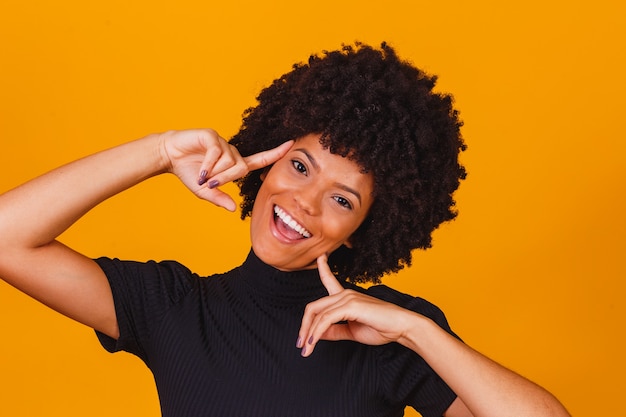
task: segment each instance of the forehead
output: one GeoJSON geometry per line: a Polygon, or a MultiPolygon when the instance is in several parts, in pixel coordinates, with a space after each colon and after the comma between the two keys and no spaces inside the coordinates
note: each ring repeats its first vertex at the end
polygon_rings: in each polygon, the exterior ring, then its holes
{"type": "Polygon", "coordinates": [[[331,153],[328,147],[321,144],[320,139],[321,135],[317,134],[310,134],[297,139],[296,140],[294,145],[291,149],[292,152],[298,152],[306,155],[308,159],[313,159],[313,162],[318,162],[319,168],[322,164],[335,168],[342,167],[363,174],[366,172],[351,156],[350,151],[346,157],[340,155],[331,153]]]}

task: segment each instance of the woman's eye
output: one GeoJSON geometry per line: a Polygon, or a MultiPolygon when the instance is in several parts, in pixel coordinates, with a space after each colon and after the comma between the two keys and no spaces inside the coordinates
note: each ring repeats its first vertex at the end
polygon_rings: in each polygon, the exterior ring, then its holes
{"type": "Polygon", "coordinates": [[[307,172],[306,166],[304,164],[297,160],[292,160],[292,164],[295,169],[299,172],[303,174],[306,174],[307,172]]]}
{"type": "Polygon", "coordinates": [[[334,198],[337,203],[343,207],[344,207],[351,210],[352,209],[352,205],[349,200],[346,199],[346,198],[339,196],[334,197],[334,198]]]}

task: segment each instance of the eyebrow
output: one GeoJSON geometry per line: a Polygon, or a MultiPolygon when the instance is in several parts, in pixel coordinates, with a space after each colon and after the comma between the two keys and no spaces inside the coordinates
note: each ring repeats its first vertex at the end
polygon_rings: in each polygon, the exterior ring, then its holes
{"type": "MultiPolygon", "coordinates": [[[[345,191],[354,195],[358,200],[360,205],[362,205],[361,194],[356,190],[344,184],[336,182],[335,185],[339,188],[345,191]]],[[[306,156],[309,161],[314,168],[319,171],[320,167],[314,157],[305,149],[301,148],[298,148],[294,150],[302,153],[306,156]]]]}

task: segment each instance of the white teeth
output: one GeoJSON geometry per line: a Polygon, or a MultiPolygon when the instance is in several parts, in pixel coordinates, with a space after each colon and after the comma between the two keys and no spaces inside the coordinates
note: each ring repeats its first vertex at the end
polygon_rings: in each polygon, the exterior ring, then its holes
{"type": "Polygon", "coordinates": [[[274,206],[274,212],[286,225],[300,234],[306,238],[308,238],[312,235],[306,229],[299,224],[278,206],[274,206]]]}

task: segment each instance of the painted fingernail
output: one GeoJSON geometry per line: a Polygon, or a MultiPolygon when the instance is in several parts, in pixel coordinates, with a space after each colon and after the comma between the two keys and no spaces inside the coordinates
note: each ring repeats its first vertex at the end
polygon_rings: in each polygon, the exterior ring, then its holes
{"type": "Polygon", "coordinates": [[[220,183],[216,180],[213,180],[208,183],[208,187],[211,189],[216,188],[219,184],[220,183]]]}
{"type": "Polygon", "coordinates": [[[202,170],[200,173],[198,180],[198,185],[203,185],[207,180],[207,174],[208,174],[206,170],[202,170]]]}
{"type": "Polygon", "coordinates": [[[313,336],[311,336],[308,340],[308,344],[312,344],[314,339],[313,340],[313,336]]]}
{"type": "Polygon", "coordinates": [[[302,338],[300,337],[299,336],[296,343],[296,347],[298,348],[302,348],[302,338]]]}
{"type": "Polygon", "coordinates": [[[305,356],[306,352],[306,347],[303,347],[301,351],[301,356],[305,356]]]}

